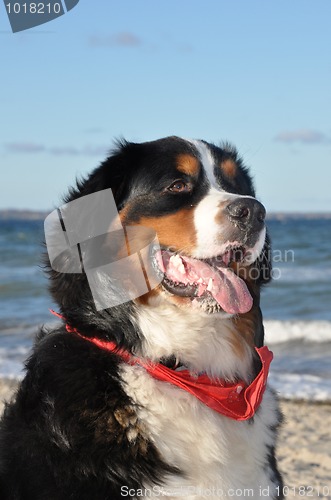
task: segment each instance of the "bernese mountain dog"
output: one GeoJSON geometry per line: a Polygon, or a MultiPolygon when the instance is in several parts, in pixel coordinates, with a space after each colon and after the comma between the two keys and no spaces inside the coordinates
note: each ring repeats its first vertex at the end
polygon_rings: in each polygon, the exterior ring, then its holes
{"type": "MultiPolygon", "coordinates": [[[[53,329],[43,328],[38,334],[32,354],[26,363],[26,374],[12,401],[6,405],[0,428],[0,500],[117,500],[125,498],[155,497],[197,499],[229,497],[240,498],[282,498],[282,481],[275,458],[277,431],[281,418],[276,397],[266,382],[272,354],[264,344],[264,333],[260,303],[260,287],[271,279],[271,255],[263,205],[256,199],[252,180],[237,151],[227,143],[217,146],[204,141],[168,137],[146,143],[118,142],[107,159],[66,195],[64,207],[76,205],[72,227],[85,228],[81,241],[69,238],[65,208],[60,227],[70,244],[55,264],[49,256],[48,267],[51,293],[58,306],[61,325],[53,329]],[[121,296],[121,285],[117,288],[120,298],[117,302],[111,275],[97,271],[110,265],[107,250],[116,263],[124,259],[130,244],[132,261],[122,281],[123,290],[133,276],[143,276],[147,289],[131,289],[128,297],[121,296]],[[108,230],[93,231],[98,222],[98,198],[94,198],[89,212],[80,209],[80,201],[110,192],[116,205],[121,232],[109,214],[108,230]],[[71,261],[74,249],[82,268],[77,271],[71,261]],[[96,251],[84,251],[84,243],[94,240],[96,251]],[[98,260],[97,265],[89,265],[89,259],[98,260]],[[115,233],[124,234],[123,238],[112,237],[115,233]]],[[[103,225],[108,212],[103,209],[103,225]]]]}

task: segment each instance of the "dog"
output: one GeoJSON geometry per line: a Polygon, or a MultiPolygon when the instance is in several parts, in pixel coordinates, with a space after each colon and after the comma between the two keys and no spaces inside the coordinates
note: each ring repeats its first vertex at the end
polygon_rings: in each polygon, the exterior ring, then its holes
{"type": "MultiPolygon", "coordinates": [[[[116,302],[116,290],[108,297],[109,280],[100,278],[92,288],[91,252],[84,251],[83,242],[63,251],[56,265],[47,257],[51,293],[58,306],[62,325],[52,329],[42,328],[37,337],[32,354],[26,363],[26,374],[12,402],[6,405],[0,428],[0,494],[1,500],[118,500],[124,498],[157,497],[194,499],[217,498],[224,496],[282,498],[282,480],[275,457],[277,433],[281,418],[276,397],[266,382],[272,354],[264,344],[264,331],[260,306],[260,288],[271,280],[271,249],[265,222],[266,208],[256,199],[252,179],[236,149],[226,142],[218,146],[204,141],[169,137],[141,144],[119,140],[108,158],[85,179],[77,182],[65,199],[66,207],[81,207],[82,201],[111,192],[118,212],[111,218],[103,208],[102,217],[115,234],[124,232],[112,249],[113,260],[119,262],[127,257],[128,239],[133,247],[131,274],[144,277],[147,290],[134,286],[127,297],[116,302]],[[71,267],[74,247],[80,271],[71,267]],[[106,300],[95,298],[100,289],[106,300]],[[145,270],[139,269],[144,254],[145,270]]],[[[92,214],[100,207],[96,197],[89,217],[78,208],[73,226],[87,226],[86,241],[100,219],[92,214]]],[[[95,238],[100,268],[105,266],[112,233],[101,228],[95,238]]],[[[67,212],[59,226],[68,237],[65,223],[72,214],[67,212]]]]}

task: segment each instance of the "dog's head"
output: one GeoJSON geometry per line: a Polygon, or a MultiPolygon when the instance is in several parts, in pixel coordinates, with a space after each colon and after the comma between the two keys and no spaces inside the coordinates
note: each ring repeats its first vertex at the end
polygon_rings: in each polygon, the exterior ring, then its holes
{"type": "MultiPolygon", "coordinates": [[[[135,299],[136,304],[153,305],[169,302],[180,308],[192,308],[204,314],[245,315],[259,302],[259,286],[269,281],[271,268],[269,244],[265,224],[265,210],[262,204],[256,200],[251,178],[234,148],[226,144],[220,147],[201,141],[190,141],[175,137],[171,137],[141,144],[123,142],[117,145],[111,156],[94,171],[86,181],[79,183],[78,188],[72,191],[66,201],[72,201],[89,194],[111,188],[124,229],[132,226],[152,229],[156,233],[159,245],[158,249],[150,254],[150,265],[159,277],[159,284],[149,292],[135,299]]],[[[66,318],[72,317],[74,311],[84,308],[89,311],[89,317],[105,317],[103,312],[92,311],[84,275],[74,279],[71,275],[61,275],[52,271],[53,282],[52,291],[66,318]]]]}

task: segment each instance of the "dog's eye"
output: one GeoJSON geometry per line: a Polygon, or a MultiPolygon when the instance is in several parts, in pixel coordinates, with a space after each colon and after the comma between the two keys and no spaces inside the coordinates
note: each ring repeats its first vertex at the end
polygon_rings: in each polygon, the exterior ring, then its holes
{"type": "Polygon", "coordinates": [[[176,193],[180,193],[187,192],[191,191],[191,187],[189,184],[182,180],[178,180],[174,182],[166,189],[169,191],[176,193]]]}

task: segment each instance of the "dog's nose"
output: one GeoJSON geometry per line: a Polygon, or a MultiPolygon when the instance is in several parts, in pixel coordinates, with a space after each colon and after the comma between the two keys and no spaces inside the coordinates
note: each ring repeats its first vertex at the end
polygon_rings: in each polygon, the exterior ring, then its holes
{"type": "Polygon", "coordinates": [[[236,224],[243,229],[251,228],[258,230],[263,227],[266,215],[266,211],[264,207],[261,203],[254,199],[250,198],[240,198],[230,203],[226,208],[227,214],[230,219],[236,224]]]}

